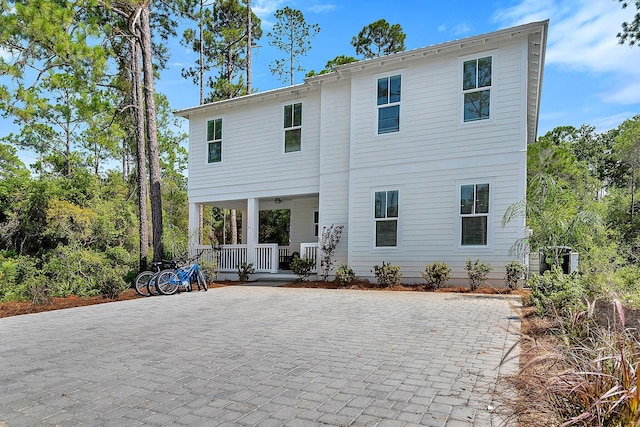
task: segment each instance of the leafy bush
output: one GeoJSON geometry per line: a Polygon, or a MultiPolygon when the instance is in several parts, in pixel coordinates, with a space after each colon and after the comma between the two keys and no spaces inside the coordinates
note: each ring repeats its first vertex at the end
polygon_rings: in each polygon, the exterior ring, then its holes
{"type": "Polygon", "coordinates": [[[427,283],[427,285],[433,289],[438,289],[442,287],[446,286],[447,282],[450,277],[451,269],[446,262],[435,262],[432,264],[427,264],[424,271],[420,273],[427,283]]]}
{"type": "Polygon", "coordinates": [[[332,225],[329,227],[323,227],[323,228],[319,244],[321,256],[321,267],[323,280],[326,282],[333,266],[335,262],[335,252],[345,226],[340,225],[336,226],[332,225]]]}
{"type": "Polygon", "coordinates": [[[242,263],[237,266],[237,273],[240,281],[241,281],[245,282],[249,280],[250,275],[255,273],[255,268],[253,267],[253,263],[242,262],[242,263]]]}
{"type": "Polygon", "coordinates": [[[105,253],[95,251],[73,245],[69,246],[61,246],[50,252],[49,257],[43,267],[43,272],[47,277],[52,296],[65,297],[69,295],[90,296],[101,294],[108,298],[115,299],[127,286],[124,277],[128,269],[126,265],[120,264],[118,260],[123,255],[122,251],[116,250],[105,253]]]}
{"type": "Polygon", "coordinates": [[[353,270],[347,265],[342,265],[337,268],[335,275],[336,283],[341,286],[350,286],[355,279],[355,274],[353,270]]]}
{"type": "Polygon", "coordinates": [[[506,271],[505,276],[505,283],[509,289],[519,289],[521,286],[520,282],[524,280],[524,276],[526,272],[526,266],[519,262],[515,260],[513,260],[505,266],[506,271]]]}
{"type": "Polygon", "coordinates": [[[472,262],[469,258],[466,262],[465,269],[467,272],[470,288],[473,291],[486,284],[487,278],[488,273],[494,269],[487,263],[482,262],[478,259],[472,262]]]}
{"type": "Polygon", "coordinates": [[[11,299],[18,300],[30,300],[31,304],[38,305],[46,304],[51,299],[51,290],[48,285],[46,278],[41,272],[36,263],[36,259],[31,257],[21,257],[16,267],[15,284],[12,291],[11,299]]]}
{"type": "Polygon", "coordinates": [[[294,258],[291,264],[291,269],[293,273],[297,275],[300,281],[306,281],[311,273],[311,271],[315,268],[315,264],[314,260],[305,257],[303,258],[294,258]]]}
{"type": "Polygon", "coordinates": [[[373,270],[378,284],[383,287],[390,287],[396,285],[400,285],[401,281],[402,275],[400,271],[400,267],[383,261],[382,266],[375,265],[373,270]]]}
{"type": "Polygon", "coordinates": [[[215,257],[210,260],[202,260],[199,264],[203,271],[207,279],[213,280],[217,277],[218,271],[218,266],[215,257]]]}
{"type": "Polygon", "coordinates": [[[559,267],[555,266],[551,270],[547,271],[542,275],[534,274],[526,281],[531,289],[530,303],[536,307],[539,314],[544,315],[567,313],[569,310],[584,309],[584,304],[582,299],[585,294],[583,286],[582,286],[576,273],[565,275],[559,267]]]}

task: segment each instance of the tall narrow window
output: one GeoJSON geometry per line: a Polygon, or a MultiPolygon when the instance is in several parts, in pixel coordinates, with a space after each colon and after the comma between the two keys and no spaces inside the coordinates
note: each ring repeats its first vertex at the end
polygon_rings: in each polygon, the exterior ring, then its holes
{"type": "Polygon", "coordinates": [[[461,245],[487,246],[489,206],[489,183],[480,184],[462,185],[460,188],[460,205],[461,227],[461,245]]]}
{"type": "Polygon", "coordinates": [[[463,64],[463,96],[464,122],[468,122],[489,119],[490,115],[490,95],[492,84],[492,56],[465,61],[463,64]]]}
{"type": "Polygon", "coordinates": [[[398,228],[398,190],[386,191],[375,192],[374,197],[374,211],[375,233],[375,247],[393,247],[397,246],[398,228]]]}
{"type": "Polygon", "coordinates": [[[297,103],[284,106],[284,151],[285,153],[301,151],[301,141],[302,119],[302,103],[297,103]]]}
{"type": "Polygon", "coordinates": [[[314,211],[313,219],[314,225],[314,236],[317,237],[319,236],[319,213],[318,211],[314,211]]]}
{"type": "Polygon", "coordinates": [[[401,91],[401,75],[381,78],[377,80],[377,99],[378,121],[378,134],[390,133],[399,131],[401,91]]]}
{"type": "Polygon", "coordinates": [[[214,163],[221,162],[222,154],[222,119],[216,119],[214,120],[209,120],[207,123],[207,134],[208,152],[207,159],[208,163],[214,163]]]}

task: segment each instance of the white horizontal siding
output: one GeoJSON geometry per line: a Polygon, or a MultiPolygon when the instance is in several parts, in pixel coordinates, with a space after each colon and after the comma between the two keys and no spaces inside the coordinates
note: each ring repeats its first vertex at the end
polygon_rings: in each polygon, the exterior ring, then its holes
{"type": "Polygon", "coordinates": [[[400,265],[405,278],[419,280],[421,271],[425,264],[445,260],[453,269],[453,277],[465,279],[464,264],[468,258],[478,258],[493,265],[495,270],[493,277],[503,277],[504,265],[514,258],[507,253],[517,238],[521,237],[524,230],[520,225],[515,223],[503,228],[501,222],[505,211],[510,204],[524,197],[523,181],[515,178],[524,171],[524,155],[513,154],[498,160],[488,156],[478,159],[474,166],[456,165],[456,161],[416,164],[412,164],[402,169],[383,168],[377,173],[371,169],[351,173],[349,262],[360,276],[371,276],[372,266],[386,261],[400,265]],[[490,246],[486,248],[466,248],[458,246],[459,234],[459,184],[464,183],[476,183],[491,182],[490,229],[490,246]],[[374,248],[373,193],[381,189],[396,189],[400,190],[399,246],[395,248],[374,248]]]}
{"type": "Polygon", "coordinates": [[[460,121],[461,95],[459,70],[460,58],[453,55],[437,57],[411,67],[382,69],[375,73],[360,73],[352,79],[352,168],[381,166],[395,163],[400,165],[420,157],[426,160],[457,158],[463,151],[466,155],[497,154],[520,148],[525,125],[522,99],[524,95],[522,61],[522,40],[503,47],[491,46],[485,47],[494,57],[492,100],[493,107],[491,120],[465,124],[460,121]],[[378,77],[402,73],[402,95],[400,125],[400,132],[381,135],[376,135],[377,113],[375,105],[375,86],[378,77]]]}
{"type": "Polygon", "coordinates": [[[244,105],[240,107],[231,108],[218,114],[195,114],[190,117],[189,178],[189,196],[200,197],[208,193],[219,197],[223,194],[232,195],[267,184],[269,194],[293,194],[301,192],[318,192],[320,133],[320,93],[314,92],[303,97],[244,105]],[[302,151],[293,153],[283,153],[283,105],[296,102],[303,102],[302,151]],[[206,164],[206,121],[216,118],[223,118],[222,162],[215,164],[206,164]],[[304,190],[300,189],[299,182],[305,182],[304,190]],[[309,188],[309,182],[313,188],[309,188]]]}

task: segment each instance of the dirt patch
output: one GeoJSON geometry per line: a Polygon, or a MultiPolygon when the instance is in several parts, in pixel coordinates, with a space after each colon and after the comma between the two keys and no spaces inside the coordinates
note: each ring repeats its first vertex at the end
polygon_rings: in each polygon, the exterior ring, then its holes
{"type": "Polygon", "coordinates": [[[119,295],[118,300],[113,300],[102,296],[84,297],[80,297],[73,295],[63,298],[53,298],[47,303],[39,305],[34,305],[29,302],[22,301],[18,302],[4,302],[0,303],[0,318],[33,313],[76,307],[126,300],[141,298],[133,289],[127,289],[119,295]]]}

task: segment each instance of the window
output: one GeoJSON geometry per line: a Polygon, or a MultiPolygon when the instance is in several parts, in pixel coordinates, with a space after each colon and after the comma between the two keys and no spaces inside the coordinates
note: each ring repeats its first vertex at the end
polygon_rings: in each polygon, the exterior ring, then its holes
{"type": "Polygon", "coordinates": [[[461,227],[461,245],[466,246],[466,245],[487,246],[487,231],[489,211],[489,183],[482,184],[462,185],[460,188],[460,205],[461,227]]]}
{"type": "Polygon", "coordinates": [[[374,211],[375,233],[375,247],[393,247],[397,246],[398,223],[398,190],[386,191],[375,192],[374,197],[374,211]]]}
{"type": "Polygon", "coordinates": [[[463,61],[463,98],[464,122],[468,122],[489,119],[490,115],[490,95],[492,83],[492,56],[463,61]]]}
{"type": "Polygon", "coordinates": [[[318,227],[319,221],[319,212],[317,211],[315,211],[313,216],[314,228],[314,236],[317,237],[319,236],[319,225],[318,227]]]}
{"type": "Polygon", "coordinates": [[[399,130],[401,91],[401,75],[381,78],[377,80],[377,99],[378,121],[378,134],[382,134],[394,132],[398,132],[399,130]]]}
{"type": "Polygon", "coordinates": [[[214,163],[221,162],[222,154],[222,119],[216,119],[214,120],[209,120],[207,123],[207,138],[208,148],[207,163],[214,163]]]}
{"type": "Polygon", "coordinates": [[[285,105],[284,108],[284,130],[285,134],[284,151],[285,153],[301,151],[301,141],[302,119],[302,103],[295,103],[297,104],[285,105]]]}

